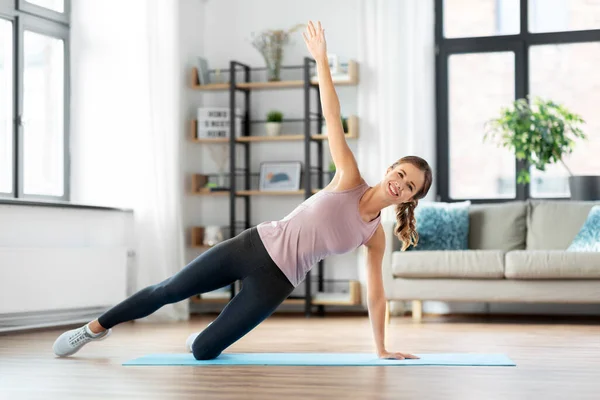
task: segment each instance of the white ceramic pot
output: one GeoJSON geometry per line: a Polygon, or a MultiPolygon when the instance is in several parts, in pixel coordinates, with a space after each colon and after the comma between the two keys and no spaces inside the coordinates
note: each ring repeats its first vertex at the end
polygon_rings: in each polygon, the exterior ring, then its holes
{"type": "Polygon", "coordinates": [[[278,136],[281,132],[281,123],[277,122],[267,122],[266,125],[266,132],[267,136],[278,136]]]}

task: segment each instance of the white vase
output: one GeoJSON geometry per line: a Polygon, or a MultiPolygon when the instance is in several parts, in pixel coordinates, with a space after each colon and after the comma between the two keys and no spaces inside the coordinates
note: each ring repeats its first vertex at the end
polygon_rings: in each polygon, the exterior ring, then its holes
{"type": "Polygon", "coordinates": [[[213,246],[223,241],[223,233],[220,226],[206,226],[205,229],[203,243],[206,246],[213,246]]]}
{"type": "Polygon", "coordinates": [[[277,122],[267,122],[266,125],[266,132],[267,136],[277,136],[280,134],[281,130],[281,123],[277,122]]]}

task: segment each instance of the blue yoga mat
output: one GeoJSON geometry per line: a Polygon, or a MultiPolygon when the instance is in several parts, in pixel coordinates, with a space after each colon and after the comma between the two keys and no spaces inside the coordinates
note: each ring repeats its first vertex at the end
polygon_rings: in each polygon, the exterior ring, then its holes
{"type": "Polygon", "coordinates": [[[183,354],[152,354],[128,361],[122,364],[126,366],[202,366],[227,365],[259,365],[264,366],[268,365],[285,366],[421,366],[425,365],[430,366],[516,366],[514,362],[506,356],[501,354],[456,353],[430,354],[414,354],[421,359],[407,360],[397,360],[379,359],[375,354],[353,353],[224,353],[215,359],[199,361],[194,359],[191,353],[183,354]]]}

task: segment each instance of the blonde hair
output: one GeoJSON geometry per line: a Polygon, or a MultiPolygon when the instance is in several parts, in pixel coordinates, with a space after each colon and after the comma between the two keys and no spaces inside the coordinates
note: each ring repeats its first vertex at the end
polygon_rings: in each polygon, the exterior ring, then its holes
{"type": "Polygon", "coordinates": [[[401,251],[405,251],[410,246],[416,246],[419,240],[419,236],[416,227],[416,220],[414,216],[414,211],[419,201],[413,201],[415,202],[404,203],[397,205],[395,210],[397,223],[395,228],[394,233],[402,243],[401,251]]]}
{"type": "Polygon", "coordinates": [[[390,168],[392,169],[401,164],[408,163],[413,165],[424,173],[424,182],[423,186],[413,197],[412,201],[405,203],[398,204],[395,209],[397,223],[395,228],[394,233],[402,243],[401,251],[405,251],[410,246],[416,246],[419,240],[419,236],[416,227],[416,221],[414,213],[418,204],[418,200],[426,196],[432,184],[432,175],[431,168],[425,160],[416,156],[408,156],[402,158],[394,163],[390,168]]]}

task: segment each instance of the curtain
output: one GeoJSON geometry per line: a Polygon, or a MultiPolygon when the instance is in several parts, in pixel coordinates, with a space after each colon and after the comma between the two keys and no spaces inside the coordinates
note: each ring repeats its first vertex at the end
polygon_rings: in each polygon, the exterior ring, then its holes
{"type": "MultiPolygon", "coordinates": [[[[435,85],[434,0],[362,0],[360,4],[359,21],[359,55],[360,81],[358,89],[358,113],[360,120],[357,163],[367,183],[374,185],[382,179],[388,167],[400,158],[407,155],[417,155],[427,160],[435,173],[435,85]]],[[[390,247],[392,241],[390,237],[395,220],[394,207],[389,207],[382,212],[382,220],[390,247]]],[[[358,259],[358,272],[361,283],[363,304],[366,304],[366,260],[361,250],[358,259]]],[[[390,291],[391,271],[383,270],[386,293],[390,291]]],[[[394,301],[392,312],[401,311],[405,304],[394,301]]],[[[424,201],[435,199],[435,183],[424,201]]],[[[389,268],[389,260],[385,260],[383,268],[389,268]]]]}
{"type": "MultiPolygon", "coordinates": [[[[178,3],[171,0],[132,0],[125,2],[114,0],[73,2],[72,17],[72,181],[72,202],[133,208],[135,223],[135,268],[130,272],[128,282],[129,294],[165,279],[177,272],[184,266],[184,247],[182,217],[182,199],[183,193],[181,163],[182,145],[181,98],[183,77],[180,66],[178,35],[178,3]]],[[[184,301],[164,307],[144,321],[164,321],[188,319],[188,302],[184,301]]]]}
{"type": "MultiPolygon", "coordinates": [[[[434,74],[435,56],[434,33],[434,0],[412,1],[380,0],[362,0],[359,16],[359,50],[360,82],[358,92],[358,107],[360,119],[360,137],[358,147],[358,162],[367,182],[372,185],[382,178],[388,166],[406,154],[424,157],[435,169],[435,79],[434,74]]],[[[390,206],[383,216],[387,219],[393,219],[393,210],[390,206]]],[[[435,198],[435,188],[431,187],[427,200],[435,198]]]]}

